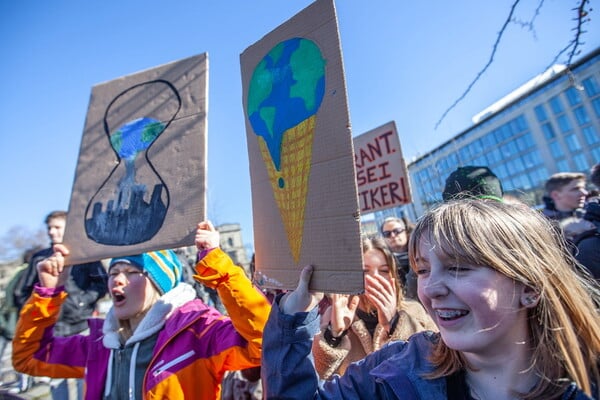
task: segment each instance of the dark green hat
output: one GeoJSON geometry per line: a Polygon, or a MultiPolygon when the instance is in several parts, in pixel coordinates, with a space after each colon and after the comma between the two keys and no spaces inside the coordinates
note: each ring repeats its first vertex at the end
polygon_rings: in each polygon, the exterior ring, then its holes
{"type": "Polygon", "coordinates": [[[467,166],[463,167],[459,167],[448,176],[442,196],[443,200],[447,201],[455,199],[470,198],[493,199],[493,200],[502,201],[503,191],[501,183],[497,176],[487,167],[483,166],[467,166]]]}

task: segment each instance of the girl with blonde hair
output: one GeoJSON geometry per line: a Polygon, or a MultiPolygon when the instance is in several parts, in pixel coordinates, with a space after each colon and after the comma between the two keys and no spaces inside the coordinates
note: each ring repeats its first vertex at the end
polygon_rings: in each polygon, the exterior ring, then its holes
{"type": "Polygon", "coordinates": [[[564,240],[538,212],[494,201],[476,200],[459,200],[439,205],[419,220],[410,240],[409,253],[412,267],[418,275],[418,296],[439,329],[439,333],[425,332],[415,334],[409,340],[394,342],[349,367],[344,375],[319,382],[312,366],[309,347],[306,343],[319,324],[314,306],[321,296],[308,290],[312,266],[304,267],[297,289],[275,301],[263,338],[263,380],[267,397],[290,396],[297,398],[458,399],[598,399],[600,341],[599,288],[594,280],[577,272],[575,261],[568,253],[564,240]],[[286,369],[279,368],[284,355],[286,369]]]}

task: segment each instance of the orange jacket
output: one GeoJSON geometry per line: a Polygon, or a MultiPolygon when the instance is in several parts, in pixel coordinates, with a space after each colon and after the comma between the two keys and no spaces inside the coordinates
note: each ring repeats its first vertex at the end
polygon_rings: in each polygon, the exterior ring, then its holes
{"type": "MultiPolygon", "coordinates": [[[[242,269],[234,264],[225,252],[214,248],[197,265],[195,279],[216,289],[231,318],[223,316],[197,299],[186,301],[167,315],[163,328],[159,331],[152,359],[145,370],[142,393],[144,399],[220,399],[220,384],[225,371],[242,369],[260,365],[263,329],[270,310],[270,304],[260,291],[254,288],[242,269]]],[[[112,350],[104,345],[109,332],[102,333],[102,326],[109,326],[102,320],[90,320],[90,336],[54,337],[51,332],[66,294],[62,291],[37,287],[35,292],[23,308],[13,343],[13,364],[16,370],[32,375],[55,377],[86,377],[86,399],[102,399],[112,350]]],[[[184,289],[189,286],[181,283],[173,291],[184,289]]]]}

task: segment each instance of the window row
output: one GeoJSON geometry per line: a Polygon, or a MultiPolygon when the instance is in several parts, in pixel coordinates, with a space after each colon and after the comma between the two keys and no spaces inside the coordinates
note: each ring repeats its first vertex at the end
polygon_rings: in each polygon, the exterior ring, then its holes
{"type": "MultiPolygon", "coordinates": [[[[590,118],[582,104],[581,90],[573,86],[569,86],[564,92],[568,102],[572,109],[579,124],[582,125],[590,122],[590,118]]],[[[593,75],[582,81],[582,87],[586,94],[590,98],[597,116],[600,117],[600,109],[598,105],[600,98],[592,99],[600,93],[600,86],[597,80],[593,75]]],[[[549,99],[548,102],[550,108],[555,116],[563,115],[565,109],[559,94],[549,99]]],[[[539,123],[543,123],[549,120],[544,104],[540,104],[534,107],[534,112],[539,123]]]]}

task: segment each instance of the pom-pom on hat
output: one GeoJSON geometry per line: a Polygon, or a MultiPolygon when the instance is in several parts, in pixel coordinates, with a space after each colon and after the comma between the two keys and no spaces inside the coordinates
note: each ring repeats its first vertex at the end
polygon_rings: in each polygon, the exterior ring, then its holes
{"type": "Polygon", "coordinates": [[[163,250],[159,251],[149,252],[143,254],[114,258],[110,260],[109,271],[115,264],[120,262],[134,265],[141,269],[145,272],[159,292],[162,295],[169,291],[178,285],[182,278],[183,269],[178,257],[172,250],[163,250]]]}
{"type": "Polygon", "coordinates": [[[443,200],[447,201],[455,199],[468,198],[492,199],[498,201],[502,201],[503,189],[500,181],[496,175],[487,167],[483,166],[466,166],[458,168],[448,176],[442,196],[443,200]]]}

